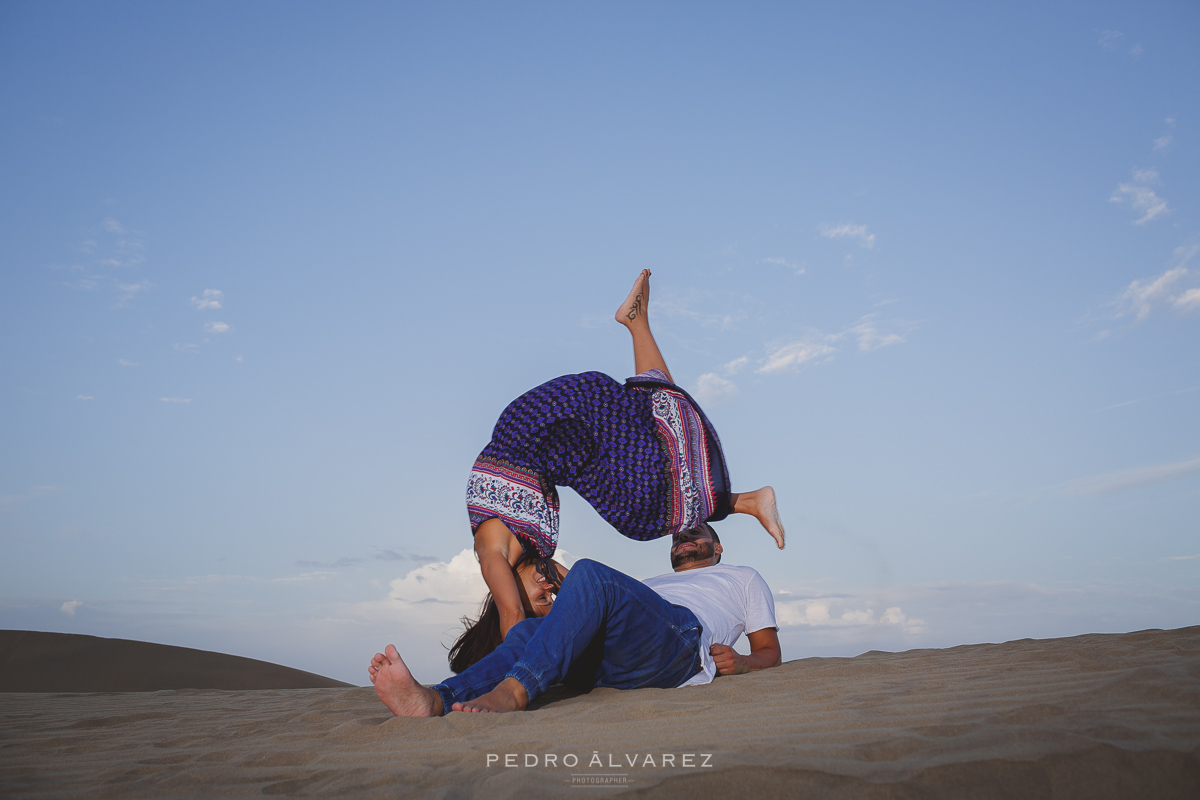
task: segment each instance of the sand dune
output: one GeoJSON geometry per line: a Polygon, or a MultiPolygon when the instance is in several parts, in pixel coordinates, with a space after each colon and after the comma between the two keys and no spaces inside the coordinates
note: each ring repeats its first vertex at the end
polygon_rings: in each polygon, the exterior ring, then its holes
{"type": "Polygon", "coordinates": [[[344,687],[348,684],[303,671],[252,659],[181,647],[84,635],[0,630],[0,692],[143,692],[170,689],[288,689],[344,687]]]}
{"type": "Polygon", "coordinates": [[[122,694],[0,694],[0,795],[24,797],[202,797],[280,795],[383,797],[559,798],[568,795],[688,798],[1200,798],[1200,626],[1186,629],[1060,639],[792,661],[767,672],[719,679],[711,686],[676,690],[598,691],[576,696],[556,691],[525,713],[500,716],[453,714],[443,719],[417,720],[391,718],[368,688],[243,691],[188,690],[122,694]]]}

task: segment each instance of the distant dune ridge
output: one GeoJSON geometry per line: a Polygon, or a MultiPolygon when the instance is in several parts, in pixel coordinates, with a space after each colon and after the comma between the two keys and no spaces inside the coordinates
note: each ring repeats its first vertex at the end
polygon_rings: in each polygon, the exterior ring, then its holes
{"type": "Polygon", "coordinates": [[[213,689],[236,690],[324,688],[345,687],[349,684],[304,671],[253,659],[182,647],[74,634],[2,630],[0,634],[0,692],[146,692],[170,689],[213,689]]]}
{"type": "MultiPolygon", "coordinates": [[[[564,797],[743,798],[921,799],[1200,798],[1200,631],[1200,627],[1085,636],[791,661],[777,668],[686,689],[622,691],[599,689],[577,696],[555,688],[527,713],[500,715],[452,714],[443,719],[392,718],[369,688],[145,691],[121,694],[0,694],[0,797],[41,798],[259,797],[266,795],[372,798],[507,798],[560,800],[564,797]]],[[[178,648],[129,649],[134,642],[63,640],[76,649],[54,649],[35,636],[31,652],[71,661],[91,646],[163,659],[212,657],[228,681],[239,664],[259,680],[272,665],[178,648]]],[[[12,663],[13,639],[2,639],[6,676],[12,663]]]]}

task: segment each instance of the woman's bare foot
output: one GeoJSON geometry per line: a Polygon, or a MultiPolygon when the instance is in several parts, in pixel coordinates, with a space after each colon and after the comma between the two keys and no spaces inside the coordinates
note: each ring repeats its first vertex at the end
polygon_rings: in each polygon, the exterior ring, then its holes
{"type": "Polygon", "coordinates": [[[516,679],[512,677],[507,677],[491,691],[472,700],[461,703],[454,703],[452,707],[454,711],[485,713],[501,713],[525,710],[528,706],[528,695],[523,685],[516,679]]]}
{"type": "Polygon", "coordinates": [[[616,312],[615,319],[624,326],[629,327],[635,324],[647,322],[647,314],[649,298],[649,280],[651,273],[649,269],[644,269],[635,281],[629,295],[616,312]]]}
{"type": "Polygon", "coordinates": [[[649,286],[650,270],[646,269],[641,272],[635,281],[629,295],[615,314],[615,319],[630,331],[633,343],[635,367],[636,374],[640,374],[652,369],[660,370],[668,381],[674,381],[650,329],[648,318],[649,286]]]}
{"type": "Polygon", "coordinates": [[[384,654],[375,654],[368,669],[370,678],[380,699],[396,716],[419,717],[441,716],[444,712],[440,694],[433,689],[421,685],[413,677],[394,646],[389,643],[384,654]]]}
{"type": "Polygon", "coordinates": [[[745,493],[733,493],[732,498],[733,512],[738,513],[743,513],[753,515],[773,538],[779,549],[783,549],[785,545],[785,532],[777,510],[775,494],[772,487],[767,486],[753,492],[745,493]]]}

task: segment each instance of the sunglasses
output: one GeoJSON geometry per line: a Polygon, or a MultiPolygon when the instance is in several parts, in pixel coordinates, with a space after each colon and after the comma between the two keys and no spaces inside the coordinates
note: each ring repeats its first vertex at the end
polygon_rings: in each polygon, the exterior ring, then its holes
{"type": "Polygon", "coordinates": [[[556,591],[561,588],[561,580],[557,570],[552,561],[548,558],[540,558],[534,562],[534,566],[538,574],[542,576],[556,591]]]}

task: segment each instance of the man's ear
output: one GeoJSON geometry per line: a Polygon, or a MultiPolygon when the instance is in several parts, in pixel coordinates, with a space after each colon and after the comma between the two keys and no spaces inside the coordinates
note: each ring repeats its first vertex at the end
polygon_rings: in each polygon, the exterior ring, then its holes
{"type": "Polygon", "coordinates": [[[723,547],[721,543],[714,543],[714,554],[719,557],[723,552],[723,547]]]}

